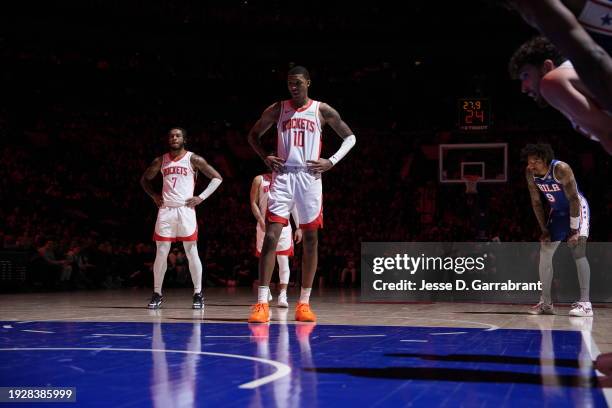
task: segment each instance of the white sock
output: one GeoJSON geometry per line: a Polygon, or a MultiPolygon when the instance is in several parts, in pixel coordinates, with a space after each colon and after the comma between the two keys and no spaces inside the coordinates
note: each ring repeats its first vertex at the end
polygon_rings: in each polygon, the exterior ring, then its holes
{"type": "Polygon", "coordinates": [[[171,243],[164,241],[156,241],[157,249],[156,255],[153,267],[154,281],[154,292],[155,292],[161,295],[163,282],[167,267],[167,260],[171,247],[171,243]]]}
{"type": "Polygon", "coordinates": [[[269,286],[259,286],[258,289],[258,303],[261,303],[268,304],[269,295],[270,291],[269,286]]]}
{"type": "Polygon", "coordinates": [[[303,288],[302,286],[301,291],[300,298],[299,302],[308,304],[309,303],[309,299],[312,288],[303,288]]]}
{"type": "Polygon", "coordinates": [[[189,269],[194,287],[194,294],[202,292],[202,265],[198,254],[197,243],[196,241],[187,241],[182,243],[183,244],[188,262],[189,269]]]}

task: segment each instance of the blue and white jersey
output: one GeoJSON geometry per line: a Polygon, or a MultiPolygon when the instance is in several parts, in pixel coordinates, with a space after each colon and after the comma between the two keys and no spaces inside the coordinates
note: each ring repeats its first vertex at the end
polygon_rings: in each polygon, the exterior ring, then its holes
{"type": "Polygon", "coordinates": [[[612,55],[612,0],[586,0],[584,7],[578,19],[581,24],[591,35],[595,41],[611,55],[612,55]]]}
{"type": "MultiPolygon", "coordinates": [[[[559,215],[569,215],[569,202],[566,196],[561,183],[554,177],[554,170],[556,166],[560,161],[556,160],[552,160],[549,166],[548,172],[542,177],[538,177],[534,175],[534,181],[541,193],[549,204],[551,210],[559,215]]],[[[577,185],[578,193],[582,202],[584,198],[577,185]]]]}
{"type": "MultiPolygon", "coordinates": [[[[548,218],[547,227],[551,235],[551,241],[561,241],[566,240],[570,232],[570,203],[566,196],[561,183],[554,177],[554,170],[556,166],[560,161],[556,160],[552,160],[549,166],[548,172],[542,177],[538,177],[534,176],[534,181],[541,193],[549,204],[551,210],[548,218]]],[[[578,232],[580,236],[588,237],[590,226],[590,211],[588,203],[586,199],[577,187],[580,205],[578,232]]]]}

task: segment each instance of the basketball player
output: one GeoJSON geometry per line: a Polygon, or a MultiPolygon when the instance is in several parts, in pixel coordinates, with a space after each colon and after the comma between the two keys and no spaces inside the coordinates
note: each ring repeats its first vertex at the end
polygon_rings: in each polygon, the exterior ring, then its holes
{"type": "Polygon", "coordinates": [[[248,322],[259,323],[269,322],[270,316],[268,302],[269,284],[274,266],[275,251],[283,227],[288,224],[290,210],[295,205],[300,221],[300,227],[303,231],[302,283],[300,298],[296,308],[295,319],[299,321],[312,322],[316,321],[316,316],[310,309],[309,300],[318,260],[318,229],[323,227],[322,185],[321,174],[336,165],[354,146],[356,139],[352,131],[333,108],[326,104],[309,98],[308,89],[311,84],[309,72],[303,67],[297,66],[288,71],[287,82],[291,99],[274,103],[266,109],[249,133],[248,140],[255,151],[273,172],[266,218],[266,230],[259,263],[259,281],[258,302],[254,305],[248,322]],[[327,123],[343,140],[340,149],[328,159],[320,157],[322,142],[322,129],[327,123]],[[277,156],[269,155],[262,146],[260,138],[275,123],[277,128],[277,156]]]}
{"type": "Polygon", "coordinates": [[[520,12],[525,21],[545,35],[574,65],[577,73],[588,92],[608,114],[612,114],[612,46],[612,0],[510,0],[505,2],[520,12]]]}
{"type": "Polygon", "coordinates": [[[588,317],[593,316],[592,306],[589,300],[590,268],[586,255],[586,244],[589,232],[590,213],[587,201],[579,190],[572,170],[568,164],[554,159],[554,152],[549,144],[528,144],[521,152],[522,158],[527,161],[526,176],[532,207],[542,232],[541,237],[539,272],[542,289],[540,302],[529,310],[530,314],[554,314],[551,296],[551,285],[553,273],[553,256],[561,241],[567,240],[576,263],[580,290],[580,300],[573,304],[569,314],[573,316],[588,317]],[[546,200],[551,210],[547,220],[541,198],[546,200]]]}
{"type": "Polygon", "coordinates": [[[598,141],[608,153],[612,155],[612,117],[604,112],[594,101],[574,69],[571,63],[564,58],[548,40],[543,37],[539,36],[526,42],[515,52],[510,61],[509,70],[512,77],[521,81],[521,90],[534,99],[539,106],[544,107],[549,104],[558,110],[570,120],[577,131],[593,140],[598,141]]]}
{"type": "Polygon", "coordinates": [[[157,247],[157,252],[153,268],[154,276],[154,292],[148,306],[151,309],[158,309],[164,300],[162,293],[162,285],[167,266],[167,260],[172,242],[182,241],[194,286],[193,309],[199,309],[203,308],[202,279],[202,267],[197,248],[197,224],[195,207],[200,204],[218,188],[222,181],[221,175],[199,155],[186,150],[186,131],[181,128],[171,128],[168,134],[169,152],[155,159],[145,171],[141,178],[141,185],[147,194],[149,194],[159,209],[154,234],[157,247]],[[211,179],[206,189],[198,197],[193,195],[198,170],[211,179]],[[151,182],[160,171],[163,178],[163,187],[161,197],[154,189],[151,182]]]}
{"type": "MultiPolygon", "coordinates": [[[[264,239],[265,231],[265,221],[264,217],[268,207],[268,198],[270,185],[272,178],[272,174],[263,174],[255,177],[251,185],[250,198],[251,209],[254,216],[257,221],[256,232],[256,256],[260,257],[264,239]]],[[[287,289],[290,275],[289,260],[289,256],[293,256],[294,250],[291,224],[289,223],[282,229],[276,250],[276,257],[279,268],[279,280],[280,292],[277,301],[277,307],[288,308],[287,289]]],[[[291,214],[296,225],[295,240],[296,244],[302,241],[302,231],[299,227],[299,219],[294,205],[291,214]]]]}

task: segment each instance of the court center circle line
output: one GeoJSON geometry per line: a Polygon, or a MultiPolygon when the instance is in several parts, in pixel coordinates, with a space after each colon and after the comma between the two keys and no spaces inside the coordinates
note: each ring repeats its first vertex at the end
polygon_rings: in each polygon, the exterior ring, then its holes
{"type": "Polygon", "coordinates": [[[272,360],[249,356],[211,352],[204,352],[185,350],[148,349],[118,348],[89,348],[67,347],[54,347],[52,348],[0,348],[0,351],[98,351],[141,352],[154,352],[169,353],[188,354],[205,355],[232,358],[253,361],[273,366],[277,370],[272,374],[240,385],[239,388],[244,389],[253,389],[272,382],[291,374],[291,368],[285,364],[272,360]]]}

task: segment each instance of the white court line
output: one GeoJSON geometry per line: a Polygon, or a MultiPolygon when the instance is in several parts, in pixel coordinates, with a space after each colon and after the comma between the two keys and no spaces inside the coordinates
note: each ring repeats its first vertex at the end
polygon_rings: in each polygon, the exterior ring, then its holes
{"type": "Polygon", "coordinates": [[[488,326],[489,328],[484,331],[493,331],[499,329],[499,326],[491,324],[479,322],[470,321],[462,320],[439,319],[433,318],[426,318],[404,317],[399,317],[397,318],[408,319],[416,319],[432,321],[449,321],[456,322],[467,323],[484,326],[488,326]]]}
{"type": "Polygon", "coordinates": [[[375,334],[371,335],[331,335],[327,337],[334,338],[357,338],[366,337],[364,338],[371,337],[386,337],[386,335],[382,334],[375,334]]]}
{"type": "Polygon", "coordinates": [[[99,334],[92,334],[92,336],[103,336],[122,337],[144,337],[148,335],[143,334],[115,334],[105,333],[101,333],[99,334]]]}
{"type": "Polygon", "coordinates": [[[407,339],[403,340],[399,340],[402,342],[428,342],[428,340],[426,340],[407,339]]]}
{"type": "Polygon", "coordinates": [[[459,332],[450,332],[432,333],[428,333],[433,336],[434,335],[450,335],[461,334],[465,334],[468,332],[461,331],[459,332]]]}
{"type": "Polygon", "coordinates": [[[268,337],[266,336],[260,336],[242,335],[206,335],[205,338],[248,338],[255,337],[253,338],[268,337]]]}
{"type": "MultiPolygon", "coordinates": [[[[451,319],[422,318],[415,317],[393,316],[386,316],[385,318],[389,319],[416,320],[438,321],[449,322],[454,322],[467,323],[475,325],[484,326],[489,327],[484,331],[491,331],[498,330],[500,327],[496,325],[486,323],[471,321],[451,319]]],[[[337,314],[333,317],[345,317],[353,319],[354,318],[368,318],[372,316],[366,316],[355,314],[347,315],[337,314]]]]}
{"type": "MultiPolygon", "coordinates": [[[[591,355],[591,358],[594,363],[597,358],[601,353],[601,352],[597,344],[591,334],[591,348],[587,347],[587,349],[591,355]]],[[[612,407],[612,389],[608,388],[601,388],[601,390],[607,403],[608,407],[612,407]]],[[[595,370],[598,377],[606,376],[598,370],[595,370]]],[[[587,340],[582,332],[581,332],[583,340],[586,344],[587,340]]]]}
{"type": "Polygon", "coordinates": [[[38,333],[53,334],[56,332],[49,331],[35,330],[31,330],[23,329],[20,331],[25,332],[38,333]]]}
{"type": "Polygon", "coordinates": [[[10,325],[3,325],[3,328],[6,329],[11,329],[14,328],[10,325]]]}
{"type": "Polygon", "coordinates": [[[106,351],[133,352],[148,352],[188,354],[205,355],[240,359],[253,361],[273,366],[276,370],[273,374],[239,385],[240,389],[253,389],[272,382],[291,374],[291,368],[285,364],[272,360],[255,357],[241,355],[221,353],[184,350],[146,349],[116,348],[88,348],[66,347],[59,347],[57,348],[0,348],[0,351],[97,351],[95,352],[106,351]]]}

